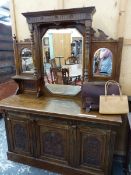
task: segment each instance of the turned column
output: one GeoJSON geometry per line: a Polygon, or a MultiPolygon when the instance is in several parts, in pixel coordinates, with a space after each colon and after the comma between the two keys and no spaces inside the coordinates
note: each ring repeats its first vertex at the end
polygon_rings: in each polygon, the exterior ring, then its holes
{"type": "Polygon", "coordinates": [[[83,60],[85,61],[84,66],[84,81],[88,81],[89,78],[88,75],[89,77],[88,72],[89,63],[90,55],[90,51],[91,37],[91,21],[86,20],[85,23],[85,30],[84,45],[85,50],[84,48],[85,51],[84,54],[85,59],[83,60]]]}

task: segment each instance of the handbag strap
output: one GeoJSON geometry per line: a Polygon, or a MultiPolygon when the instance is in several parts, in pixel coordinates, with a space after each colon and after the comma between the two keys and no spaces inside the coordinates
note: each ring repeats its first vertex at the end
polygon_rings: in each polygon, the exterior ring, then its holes
{"type": "Polygon", "coordinates": [[[120,97],[121,95],[122,97],[122,92],[120,86],[121,85],[117,82],[113,80],[110,80],[106,82],[105,85],[105,96],[107,96],[107,91],[110,84],[114,84],[118,86],[119,90],[120,97]]]}

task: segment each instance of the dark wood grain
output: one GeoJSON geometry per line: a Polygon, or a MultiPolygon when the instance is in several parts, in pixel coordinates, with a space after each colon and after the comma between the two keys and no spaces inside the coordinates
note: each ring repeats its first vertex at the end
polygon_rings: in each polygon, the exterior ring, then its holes
{"type": "Polygon", "coordinates": [[[92,121],[109,123],[110,122],[113,124],[119,125],[122,123],[121,116],[122,115],[102,115],[97,112],[85,112],[85,110],[82,110],[81,107],[81,101],[75,99],[74,101],[71,97],[70,99],[54,97],[41,97],[37,99],[35,96],[31,95],[23,94],[25,95],[20,94],[22,95],[15,95],[0,101],[0,104],[1,108],[10,110],[13,109],[19,109],[24,112],[28,112],[29,111],[33,113],[42,114],[52,115],[58,117],[56,116],[60,116],[63,118],[75,119],[76,120],[77,118],[82,121],[92,121]]]}

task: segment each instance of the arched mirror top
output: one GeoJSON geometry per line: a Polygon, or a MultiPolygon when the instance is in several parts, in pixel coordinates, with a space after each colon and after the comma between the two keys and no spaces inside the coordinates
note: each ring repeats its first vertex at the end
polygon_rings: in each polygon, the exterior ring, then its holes
{"type": "Polygon", "coordinates": [[[111,51],[112,50],[110,50],[107,48],[100,48],[96,50],[94,54],[93,61],[93,76],[106,76],[111,77],[112,73],[112,65],[113,55],[111,51]]]}
{"type": "Polygon", "coordinates": [[[107,35],[101,30],[97,29],[99,30],[97,31],[92,30],[93,32],[91,43],[90,54],[90,56],[88,68],[88,80],[91,81],[106,81],[110,79],[115,79],[113,80],[119,81],[120,69],[121,62],[121,58],[123,43],[123,38],[118,38],[120,39],[115,40],[111,38],[107,35]]]}
{"type": "Polygon", "coordinates": [[[20,53],[21,61],[22,73],[29,73],[34,72],[34,67],[33,62],[31,49],[26,47],[27,48],[22,48],[20,53]]]}

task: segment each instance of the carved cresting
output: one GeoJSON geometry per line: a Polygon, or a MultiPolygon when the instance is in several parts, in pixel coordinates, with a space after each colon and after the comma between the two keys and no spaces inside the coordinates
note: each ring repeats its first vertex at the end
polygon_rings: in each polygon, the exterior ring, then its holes
{"type": "Polygon", "coordinates": [[[27,147],[27,139],[28,141],[27,135],[27,131],[25,127],[19,124],[15,124],[14,129],[14,137],[15,147],[24,151],[26,151],[27,147]]]}
{"type": "Polygon", "coordinates": [[[60,15],[46,16],[34,17],[36,18],[29,17],[27,21],[29,22],[27,23],[36,23],[36,21],[40,23],[44,21],[45,22],[49,22],[50,21],[54,22],[61,21],[68,21],[77,20],[75,19],[80,20],[87,19],[88,17],[86,13],[83,13],[79,14],[68,14],[60,15]]]}
{"type": "Polygon", "coordinates": [[[95,136],[86,136],[83,141],[83,163],[85,163],[89,165],[96,166],[98,166],[98,168],[101,164],[102,159],[101,156],[102,158],[101,153],[102,145],[101,145],[102,143],[99,138],[98,138],[95,136]]]}
{"type": "Polygon", "coordinates": [[[61,134],[57,132],[53,131],[50,131],[43,134],[43,150],[44,154],[47,154],[51,156],[61,157],[64,158],[64,140],[61,134]]]}
{"type": "Polygon", "coordinates": [[[85,22],[85,44],[84,42],[85,50],[85,62],[84,67],[85,65],[84,70],[84,81],[87,81],[88,79],[88,67],[90,55],[90,50],[91,36],[90,38],[91,32],[91,26],[92,22],[87,20],[85,22]]]}

